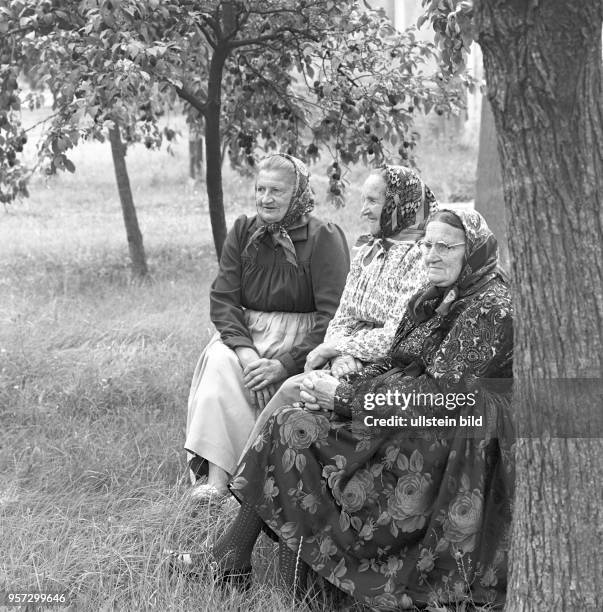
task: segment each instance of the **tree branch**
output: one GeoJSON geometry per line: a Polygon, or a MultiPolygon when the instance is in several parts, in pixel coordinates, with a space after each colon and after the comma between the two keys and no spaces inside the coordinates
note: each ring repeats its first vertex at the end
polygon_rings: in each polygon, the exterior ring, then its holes
{"type": "Polygon", "coordinates": [[[249,14],[264,16],[269,15],[278,15],[290,13],[290,14],[299,15],[299,9],[290,9],[280,8],[282,9],[266,10],[265,11],[259,10],[249,10],[249,14]]]}
{"type": "Polygon", "coordinates": [[[261,45],[270,42],[277,42],[282,39],[282,34],[288,33],[301,35],[305,38],[318,43],[322,38],[306,30],[302,30],[286,27],[288,28],[282,28],[268,35],[260,36],[253,38],[234,40],[228,42],[228,47],[231,49],[254,45],[261,45]]]}
{"type": "Polygon", "coordinates": [[[181,87],[174,85],[172,81],[167,81],[173,85],[176,92],[178,96],[187,102],[192,106],[205,117],[207,110],[207,103],[202,102],[189,90],[184,85],[181,87]]]}
{"type": "Polygon", "coordinates": [[[237,14],[237,28],[239,31],[242,30],[248,21],[251,13],[251,11],[245,11],[247,12],[237,14]]]}
{"type": "Polygon", "coordinates": [[[10,30],[0,35],[0,40],[5,39],[6,37],[6,39],[15,34],[18,34],[22,32],[26,32],[35,30],[36,28],[35,26],[31,25],[32,26],[23,27],[19,27],[12,30],[10,30]]]}
{"type": "Polygon", "coordinates": [[[69,105],[64,105],[61,109],[45,118],[37,122],[31,126],[23,130],[24,132],[28,132],[33,130],[39,126],[61,115],[62,113],[69,105]]]}
{"type": "Polygon", "coordinates": [[[207,28],[202,25],[198,25],[199,28],[205,37],[208,43],[211,47],[215,49],[217,46],[217,41],[213,39],[212,40],[211,34],[207,29],[207,28]]]}
{"type": "MultiPolygon", "coordinates": [[[[291,102],[295,101],[299,103],[303,103],[320,108],[320,105],[314,103],[292,93],[290,94],[284,94],[274,83],[274,82],[268,79],[248,62],[245,57],[243,60],[248,69],[266,86],[273,91],[280,100],[284,102],[287,106],[291,107],[291,102]]],[[[302,123],[306,126],[310,126],[303,116],[302,119],[302,123]]]]}

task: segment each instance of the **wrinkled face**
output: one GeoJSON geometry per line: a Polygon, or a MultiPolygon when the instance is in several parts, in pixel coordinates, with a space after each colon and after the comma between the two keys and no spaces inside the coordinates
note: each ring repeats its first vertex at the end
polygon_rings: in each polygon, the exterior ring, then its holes
{"type": "Polygon", "coordinates": [[[285,215],[287,211],[293,195],[294,185],[293,171],[280,170],[260,170],[257,177],[255,194],[256,198],[256,206],[258,214],[265,224],[269,224],[281,221],[285,215]]]}
{"type": "Polygon", "coordinates": [[[464,263],[465,247],[465,232],[460,229],[439,221],[433,221],[427,224],[424,241],[433,245],[429,250],[424,249],[424,258],[428,271],[428,280],[433,284],[440,287],[447,287],[452,285],[460,275],[464,263]],[[437,248],[436,243],[443,243],[447,245],[462,244],[448,250],[437,248]]]}
{"type": "Polygon", "coordinates": [[[382,209],[385,204],[385,198],[386,184],[384,178],[378,175],[370,175],[366,180],[363,185],[361,193],[361,200],[362,206],[361,213],[361,217],[367,221],[369,225],[369,230],[371,234],[376,235],[380,229],[380,221],[382,209]]]}

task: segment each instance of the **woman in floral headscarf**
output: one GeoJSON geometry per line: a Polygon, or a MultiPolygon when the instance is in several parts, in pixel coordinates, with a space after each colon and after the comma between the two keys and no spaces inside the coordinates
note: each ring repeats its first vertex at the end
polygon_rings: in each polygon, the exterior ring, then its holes
{"type": "Polygon", "coordinates": [[[256,215],[238,217],[224,243],[219,272],[210,292],[210,315],[217,332],[203,352],[195,370],[189,397],[186,444],[192,473],[199,476],[208,471],[208,482],[197,484],[191,493],[195,499],[219,498],[227,493],[226,482],[233,472],[259,411],[265,406],[281,381],[302,370],[308,352],[321,342],[329,322],[337,308],[349,266],[349,258],[346,240],[340,228],[309,214],[315,205],[307,168],[300,160],[286,154],[276,154],[259,163],[256,184],[256,215]]]}
{"type": "Polygon", "coordinates": [[[239,514],[213,548],[217,577],[223,582],[247,585],[251,577],[250,558],[255,539],[264,525],[278,537],[283,579],[299,589],[308,566],[345,593],[378,610],[404,609],[433,602],[460,601],[470,596],[475,603],[504,601],[512,476],[508,431],[508,385],[511,375],[512,339],[511,303],[508,290],[497,271],[497,241],[478,212],[440,211],[429,219],[422,245],[430,282],[410,300],[388,357],[341,381],[322,371],[309,372],[300,390],[304,406],[284,406],[271,417],[242,459],[229,488],[242,505],[239,514]]]}

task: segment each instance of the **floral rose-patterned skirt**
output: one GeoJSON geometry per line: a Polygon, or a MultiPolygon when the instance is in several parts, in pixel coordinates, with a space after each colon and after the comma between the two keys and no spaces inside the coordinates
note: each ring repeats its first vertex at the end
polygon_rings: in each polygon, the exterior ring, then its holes
{"type": "Polygon", "coordinates": [[[300,551],[301,558],[326,579],[361,602],[382,610],[402,609],[426,603],[460,601],[470,596],[476,604],[491,602],[498,605],[504,603],[509,532],[512,467],[510,451],[500,438],[480,439],[453,436],[437,437],[432,433],[419,433],[410,438],[407,432],[391,429],[374,432],[320,412],[309,412],[297,407],[284,406],[270,419],[240,463],[230,485],[233,495],[254,507],[269,528],[292,549],[300,551]]]}

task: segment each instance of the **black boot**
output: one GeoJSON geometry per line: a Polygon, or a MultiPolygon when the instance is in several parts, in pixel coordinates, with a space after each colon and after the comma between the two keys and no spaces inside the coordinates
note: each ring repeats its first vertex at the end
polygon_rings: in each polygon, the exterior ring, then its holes
{"type": "Polygon", "coordinates": [[[282,586],[295,597],[296,601],[301,603],[305,600],[308,593],[308,588],[307,583],[309,567],[301,558],[299,554],[299,547],[295,550],[291,549],[281,540],[279,540],[278,548],[279,574],[282,586]]]}
{"type": "Polygon", "coordinates": [[[251,585],[251,556],[254,546],[264,523],[251,506],[243,502],[237,516],[213,547],[212,553],[213,559],[212,568],[216,582],[221,586],[233,586],[247,591],[251,585]]]}

